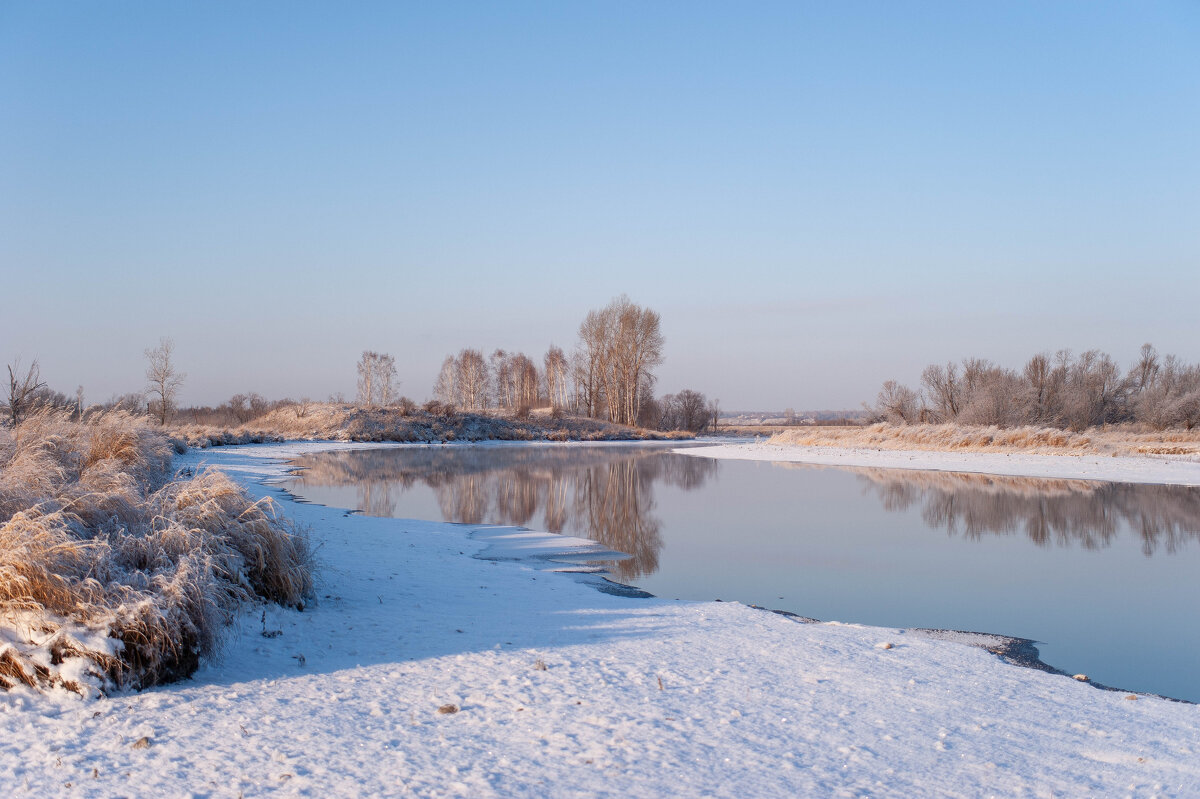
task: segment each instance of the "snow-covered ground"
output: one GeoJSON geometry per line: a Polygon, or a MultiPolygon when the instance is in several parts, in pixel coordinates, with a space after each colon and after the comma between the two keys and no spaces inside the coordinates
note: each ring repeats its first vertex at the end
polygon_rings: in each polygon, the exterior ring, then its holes
{"type": "MultiPolygon", "coordinates": [[[[248,614],[219,662],[205,665],[193,680],[145,692],[92,701],[18,691],[0,695],[0,783],[5,795],[78,796],[581,796],[1200,796],[1200,707],[1102,690],[1074,680],[1007,664],[981,649],[895,630],[829,623],[812,625],[732,603],[666,601],[610,596],[539,563],[472,558],[485,547],[505,558],[545,554],[545,541],[489,528],[478,541],[469,526],[348,515],[344,510],[287,502],[283,509],[313,529],[323,567],[318,603],[302,613],[271,608],[248,614]]],[[[282,459],[323,445],[289,444],[219,449],[185,457],[226,468],[256,494],[278,494],[260,481],[283,473],[282,459]]]]}
{"type": "Polygon", "coordinates": [[[674,450],[680,453],[713,458],[805,463],[832,466],[893,468],[994,474],[1010,476],[1094,480],[1134,483],[1200,486],[1200,461],[1184,456],[1110,457],[1091,455],[1076,456],[974,452],[889,450],[864,448],[788,445],[754,442],[682,448],[674,450]]]}

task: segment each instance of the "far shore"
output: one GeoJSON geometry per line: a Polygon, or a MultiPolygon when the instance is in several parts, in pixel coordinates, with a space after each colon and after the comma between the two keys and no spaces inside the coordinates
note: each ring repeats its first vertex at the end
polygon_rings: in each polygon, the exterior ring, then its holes
{"type": "Polygon", "coordinates": [[[710,446],[677,448],[675,452],[701,457],[795,463],[839,467],[871,467],[992,474],[1005,476],[1088,480],[1147,484],[1200,486],[1200,455],[1105,455],[1086,453],[1071,455],[1029,452],[947,451],[908,449],[888,449],[865,446],[822,446],[782,443],[771,441],[747,443],[714,443],[710,446]]]}

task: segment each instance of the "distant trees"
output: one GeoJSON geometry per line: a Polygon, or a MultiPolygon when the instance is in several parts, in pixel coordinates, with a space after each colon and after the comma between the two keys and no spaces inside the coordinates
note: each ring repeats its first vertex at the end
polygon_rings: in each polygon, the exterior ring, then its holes
{"type": "Polygon", "coordinates": [[[5,408],[11,425],[15,427],[21,420],[35,405],[37,392],[45,387],[45,383],[40,380],[40,368],[37,360],[34,359],[22,377],[20,362],[18,358],[14,363],[7,365],[9,384],[5,408]]]}
{"type": "Polygon", "coordinates": [[[1091,349],[1074,358],[1068,350],[1033,355],[1019,372],[976,358],[964,359],[961,364],[929,365],[922,374],[920,392],[889,380],[885,382],[871,410],[876,418],[902,424],[926,421],[998,426],[1035,425],[1067,428],[1078,431],[1092,426],[1133,421],[1159,429],[1178,426],[1191,429],[1200,423],[1200,366],[1184,364],[1171,354],[1161,359],[1152,344],[1142,346],[1137,362],[1123,375],[1119,365],[1106,353],[1091,349]]]}
{"type": "Polygon", "coordinates": [[[652,399],[656,379],[654,371],[662,362],[664,341],[659,314],[620,296],[601,309],[589,311],[580,326],[577,346],[570,357],[559,347],[552,344],[542,358],[542,366],[523,353],[496,349],[485,361],[479,350],[467,349],[445,359],[434,385],[434,395],[440,403],[472,410],[493,407],[524,412],[532,408],[571,409],[584,415],[629,425],[639,424],[652,399]]]}
{"type": "Polygon", "coordinates": [[[581,402],[581,411],[597,419],[605,414],[610,421],[630,425],[637,424],[644,402],[651,397],[656,379],[653,370],[662,363],[664,339],[661,329],[661,317],[657,312],[641,307],[622,295],[602,309],[590,311],[580,325],[576,367],[573,373],[576,393],[581,402]]]}
{"type": "Polygon", "coordinates": [[[919,421],[920,407],[920,399],[917,392],[892,380],[887,380],[884,384],[877,398],[876,408],[878,413],[881,417],[894,424],[906,424],[919,421]]]}
{"type": "Polygon", "coordinates": [[[458,388],[458,406],[467,409],[481,409],[487,406],[490,384],[487,364],[480,350],[463,349],[456,361],[456,384],[458,388]]]}
{"type": "Polygon", "coordinates": [[[150,412],[158,417],[160,425],[165,425],[169,416],[175,405],[178,392],[187,374],[178,372],[173,361],[174,344],[172,339],[163,336],[157,348],[149,348],[144,351],[147,362],[146,376],[147,382],[146,392],[150,399],[150,412]]]}
{"type": "Polygon", "coordinates": [[[710,403],[703,393],[689,389],[684,389],[676,394],[667,394],[657,401],[658,411],[658,418],[654,426],[661,430],[681,430],[698,433],[715,426],[715,419],[720,415],[715,402],[710,403]]]}
{"type": "Polygon", "coordinates": [[[235,394],[227,401],[226,406],[230,415],[240,425],[266,414],[273,404],[260,395],[254,392],[246,394],[235,394]]]}
{"type": "Polygon", "coordinates": [[[552,344],[545,355],[543,372],[547,398],[552,408],[559,409],[569,407],[569,362],[563,350],[552,344]]]}
{"type": "Polygon", "coordinates": [[[396,370],[394,357],[388,354],[364,350],[357,365],[358,379],[358,389],[357,398],[358,404],[369,407],[390,405],[394,398],[396,370]]]}
{"type": "Polygon", "coordinates": [[[488,364],[479,350],[465,348],[456,356],[449,356],[445,359],[434,388],[434,392],[438,401],[444,405],[470,410],[480,410],[487,406],[492,379],[488,364]]]}

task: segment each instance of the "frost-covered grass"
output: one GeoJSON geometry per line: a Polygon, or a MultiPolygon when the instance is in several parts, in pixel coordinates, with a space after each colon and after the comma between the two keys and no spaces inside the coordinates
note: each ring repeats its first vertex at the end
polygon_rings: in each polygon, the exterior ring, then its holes
{"type": "Polygon", "coordinates": [[[380,442],[500,441],[558,441],[669,440],[693,438],[693,434],[676,432],[665,433],[623,426],[583,417],[535,412],[524,418],[507,412],[461,413],[439,406],[429,410],[414,410],[407,413],[397,407],[367,408],[335,402],[278,408],[242,425],[230,428],[178,423],[170,433],[182,445],[202,448],[224,445],[302,440],[380,442]]]}
{"type": "Polygon", "coordinates": [[[156,684],[191,675],[202,656],[217,650],[226,627],[244,604],[258,598],[296,606],[311,589],[311,559],[306,538],[266,500],[255,501],[220,471],[171,477],[171,444],[141,418],[119,411],[94,415],[79,423],[60,412],[34,414],[13,430],[0,429],[0,687],[64,688],[81,693],[156,684]]]}
{"type": "Polygon", "coordinates": [[[861,427],[806,427],[790,429],[773,435],[769,443],[782,445],[856,447],[896,450],[971,452],[1001,452],[1070,455],[1200,455],[1200,430],[1178,430],[1150,431],[1131,426],[1093,428],[1078,433],[1055,428],[975,426],[952,424],[897,425],[878,423],[861,427]]]}

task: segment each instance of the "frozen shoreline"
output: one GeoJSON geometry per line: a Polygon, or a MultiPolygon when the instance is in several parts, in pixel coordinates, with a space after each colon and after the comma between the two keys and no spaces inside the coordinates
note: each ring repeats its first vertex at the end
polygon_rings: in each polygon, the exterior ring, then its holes
{"type": "MultiPolygon", "coordinates": [[[[311,527],[323,569],[317,604],[302,613],[270,607],[249,613],[221,661],[205,665],[192,681],[95,702],[14,691],[0,699],[0,784],[40,795],[186,794],[555,796],[1034,795],[1194,795],[1200,792],[1200,707],[1144,696],[1133,700],[1061,677],[1011,665],[979,649],[891,629],[839,624],[807,624],[733,603],[669,601],[612,596],[523,562],[472,557],[505,537],[493,527],[486,542],[472,538],[472,526],[367,517],[324,506],[284,502],[283,512],[311,527]],[[131,747],[143,735],[152,742],[145,750],[131,747]]],[[[227,470],[257,496],[280,495],[267,481],[287,473],[283,459],[332,445],[288,444],[241,447],[187,454],[179,465],[208,462],[227,470]]],[[[517,535],[509,543],[525,546],[539,539],[517,535]]]]}
{"type": "Polygon", "coordinates": [[[1078,456],[939,451],[898,450],[757,443],[722,444],[715,442],[711,445],[673,449],[677,453],[711,458],[800,463],[829,466],[870,467],[977,473],[1007,476],[1089,480],[1132,483],[1200,486],[1200,461],[1170,456],[1143,457],[1082,455],[1078,456]]]}

